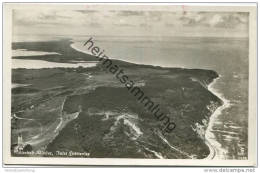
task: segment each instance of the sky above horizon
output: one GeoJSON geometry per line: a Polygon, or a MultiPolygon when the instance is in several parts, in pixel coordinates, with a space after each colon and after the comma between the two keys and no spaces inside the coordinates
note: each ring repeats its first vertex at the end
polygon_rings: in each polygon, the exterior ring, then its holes
{"type": "Polygon", "coordinates": [[[63,9],[59,8],[55,9],[41,8],[37,9],[33,8],[29,10],[19,9],[13,11],[13,36],[20,35],[35,35],[39,34],[48,35],[95,35],[118,36],[174,36],[215,37],[248,37],[248,13],[242,12],[216,12],[190,11],[156,10],[147,8],[144,6],[141,8],[130,8],[126,9],[116,8],[101,9],[95,7],[77,10],[71,9],[63,9]]]}

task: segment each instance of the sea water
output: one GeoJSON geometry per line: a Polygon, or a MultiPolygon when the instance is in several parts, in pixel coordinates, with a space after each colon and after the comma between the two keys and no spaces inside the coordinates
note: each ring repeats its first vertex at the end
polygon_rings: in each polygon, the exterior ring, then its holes
{"type": "Polygon", "coordinates": [[[82,46],[90,37],[95,42],[95,46],[104,49],[104,54],[111,58],[141,64],[146,64],[165,67],[181,67],[186,68],[209,69],[216,71],[221,77],[210,86],[210,90],[223,100],[225,101],[225,106],[217,112],[211,125],[210,131],[212,135],[210,142],[215,141],[218,145],[211,144],[219,150],[226,152],[216,152],[218,158],[229,159],[247,159],[248,141],[248,136],[247,132],[248,128],[248,73],[249,67],[248,62],[248,38],[226,38],[180,37],[135,37],[131,36],[127,37],[102,36],[87,36],[83,37],[74,37],[74,42],[71,46],[77,50],[82,52],[89,53],[88,46],[82,46]]]}

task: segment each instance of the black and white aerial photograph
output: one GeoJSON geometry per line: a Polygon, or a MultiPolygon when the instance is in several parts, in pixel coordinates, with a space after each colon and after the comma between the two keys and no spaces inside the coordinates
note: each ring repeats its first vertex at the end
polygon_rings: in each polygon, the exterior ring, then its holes
{"type": "Polygon", "coordinates": [[[4,58],[4,77],[10,82],[4,90],[6,104],[4,117],[5,133],[4,144],[7,163],[16,163],[31,164],[43,159],[42,163],[51,164],[61,162],[68,164],[109,164],[145,164],[151,159],[155,165],[182,165],[188,161],[201,160],[195,165],[237,165],[235,161],[243,165],[251,166],[255,164],[256,152],[255,140],[256,116],[256,101],[254,93],[256,92],[256,66],[250,64],[256,62],[256,50],[251,43],[256,29],[255,6],[224,7],[163,4],[90,4],[14,4],[5,4],[6,22],[10,29],[4,31],[7,38],[4,43],[9,50],[4,58]],[[102,163],[101,159],[109,159],[102,163]],[[78,158],[79,162],[71,161],[78,158]]]}

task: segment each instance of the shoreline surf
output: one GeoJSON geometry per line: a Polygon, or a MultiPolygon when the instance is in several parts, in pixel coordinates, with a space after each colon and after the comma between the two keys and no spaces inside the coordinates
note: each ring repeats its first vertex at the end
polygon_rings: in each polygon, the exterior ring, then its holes
{"type": "Polygon", "coordinates": [[[211,92],[223,101],[223,105],[222,105],[216,109],[212,115],[210,117],[207,128],[206,127],[205,138],[205,144],[209,147],[210,151],[210,154],[204,159],[226,159],[225,156],[227,152],[225,149],[221,148],[221,144],[216,140],[215,135],[212,131],[213,129],[214,123],[216,123],[218,117],[222,112],[225,109],[231,106],[230,101],[228,100],[220,93],[214,88],[214,84],[216,84],[217,80],[219,80],[221,78],[221,74],[220,76],[212,81],[208,86],[208,90],[211,92]],[[212,153],[213,152],[215,153],[212,153]]]}

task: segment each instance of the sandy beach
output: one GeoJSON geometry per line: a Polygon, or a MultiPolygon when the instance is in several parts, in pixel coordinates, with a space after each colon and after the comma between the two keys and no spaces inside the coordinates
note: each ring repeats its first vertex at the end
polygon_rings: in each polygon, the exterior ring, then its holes
{"type": "Polygon", "coordinates": [[[230,103],[230,101],[228,100],[220,93],[214,88],[214,85],[221,76],[217,78],[208,86],[208,90],[210,91],[218,97],[223,101],[223,105],[217,108],[217,109],[210,117],[209,121],[208,126],[205,133],[205,142],[208,146],[210,150],[210,153],[208,157],[204,159],[226,159],[225,156],[227,152],[216,139],[214,133],[212,132],[214,124],[215,123],[218,121],[218,117],[224,109],[225,109],[231,106],[230,103]]]}

